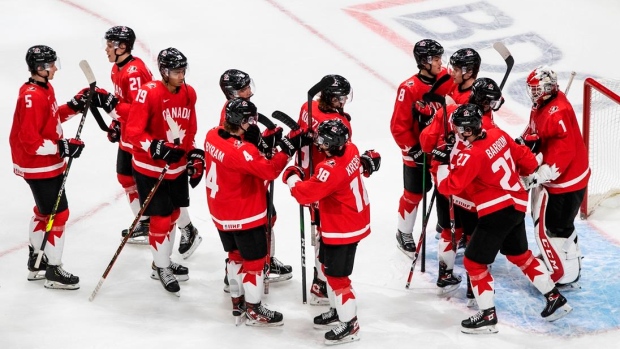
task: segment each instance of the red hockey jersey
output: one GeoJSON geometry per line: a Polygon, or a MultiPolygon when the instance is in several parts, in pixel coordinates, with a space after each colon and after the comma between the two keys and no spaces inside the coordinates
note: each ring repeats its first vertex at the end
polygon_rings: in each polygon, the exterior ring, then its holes
{"type": "Polygon", "coordinates": [[[543,154],[543,162],[559,172],[559,177],[551,182],[543,184],[550,193],[557,194],[575,191],[586,187],[590,176],[588,155],[573,108],[563,92],[559,91],[556,97],[539,109],[532,109],[529,125],[524,134],[533,134],[537,133],[541,141],[539,152],[543,154]]]}
{"type": "MultiPolygon", "coordinates": [[[[149,151],[152,140],[163,140],[172,143],[174,139],[166,119],[171,118],[178,126],[180,130],[180,148],[184,149],[186,152],[195,148],[195,135],[197,131],[197,122],[195,109],[196,97],[195,90],[189,85],[185,84],[179,88],[178,93],[171,93],[162,81],[152,81],[143,85],[138,92],[135,100],[131,106],[130,113],[126,123],[127,140],[133,145],[133,167],[138,172],[151,177],[158,177],[167,163],[163,160],[156,160],[152,159],[149,151]]],[[[184,157],[181,161],[171,164],[164,179],[173,179],[179,176],[185,169],[187,163],[184,157]]]]}
{"type": "MultiPolygon", "coordinates": [[[[327,120],[336,119],[340,119],[349,130],[349,139],[351,139],[352,133],[351,125],[349,119],[335,111],[331,112],[324,112],[319,109],[319,102],[313,99],[312,104],[312,131],[316,134],[320,123],[327,120]]],[[[297,165],[301,166],[304,170],[305,177],[308,178],[310,177],[309,161],[310,147],[312,147],[312,164],[316,167],[321,162],[326,159],[325,153],[319,151],[318,147],[314,144],[302,147],[300,151],[302,155],[302,163],[297,165]]],[[[306,101],[301,108],[298,123],[302,129],[308,129],[308,104],[306,101]]],[[[296,164],[298,161],[296,157],[296,164]]]]}
{"type": "Polygon", "coordinates": [[[135,99],[140,86],[145,83],[153,80],[152,74],[141,59],[130,55],[127,63],[122,65],[114,64],[111,71],[111,79],[113,84],[115,96],[120,100],[115,109],[117,119],[121,124],[121,138],[119,144],[120,148],[128,152],[132,152],[132,144],[127,140],[126,133],[126,123],[129,113],[131,105],[135,99]]]}
{"type": "Polygon", "coordinates": [[[284,153],[278,151],[270,161],[261,155],[255,145],[242,140],[225,132],[223,127],[216,127],[207,132],[204,146],[206,155],[206,173],[205,177],[207,201],[210,213],[217,229],[225,231],[236,231],[250,229],[267,223],[267,209],[266,196],[267,188],[264,181],[273,180],[279,176],[288,161],[288,156],[284,153]]]}
{"type": "Polygon", "coordinates": [[[54,89],[50,83],[44,84],[31,80],[20,87],[13,119],[13,122],[9,138],[14,171],[16,175],[29,179],[41,179],[55,177],[63,173],[66,167],[66,163],[58,154],[57,140],[64,138],[61,123],[71,118],[76,113],[65,104],[58,106],[55,95],[54,89]]]}
{"type": "Polygon", "coordinates": [[[527,212],[528,194],[521,183],[520,176],[532,174],[537,167],[537,162],[535,157],[527,147],[518,144],[506,133],[497,127],[486,131],[486,136],[477,139],[468,145],[451,159],[451,169],[447,177],[439,182],[438,191],[444,195],[456,195],[464,191],[472,198],[480,217],[513,205],[517,211],[527,212]]]}
{"type": "MultiPolygon", "coordinates": [[[[393,137],[397,145],[401,148],[403,160],[406,165],[413,167],[415,166],[413,159],[407,153],[408,150],[418,144],[420,132],[418,121],[414,119],[412,111],[413,104],[418,101],[422,101],[424,94],[430,91],[431,85],[423,82],[417,74],[402,82],[399,86],[390,123],[390,129],[393,137]]],[[[451,90],[454,84],[451,80],[442,85],[435,93],[445,95],[451,90]]],[[[437,78],[449,73],[443,67],[437,78]]],[[[433,107],[437,110],[442,108],[439,103],[434,103],[433,107]]]]}
{"type": "Polygon", "coordinates": [[[326,159],[317,165],[315,174],[308,180],[296,182],[291,189],[291,193],[300,204],[305,205],[317,202],[321,213],[320,225],[321,239],[324,243],[332,245],[350,244],[359,241],[370,234],[370,205],[367,193],[363,182],[359,152],[356,146],[349,142],[342,157],[334,156],[326,159]]]}

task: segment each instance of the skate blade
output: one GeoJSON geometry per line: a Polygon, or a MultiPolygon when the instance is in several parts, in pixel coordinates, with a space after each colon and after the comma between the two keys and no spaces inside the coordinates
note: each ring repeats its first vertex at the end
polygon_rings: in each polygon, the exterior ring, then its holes
{"type": "Polygon", "coordinates": [[[235,320],[235,326],[237,327],[243,325],[247,318],[245,312],[237,316],[234,316],[235,320]]]}
{"type": "Polygon", "coordinates": [[[316,306],[329,306],[329,300],[328,298],[318,297],[312,294],[311,295],[310,299],[308,303],[311,305],[316,306]]]}
{"type": "Polygon", "coordinates": [[[467,299],[467,305],[465,305],[469,308],[477,308],[478,306],[477,301],[474,299],[467,299]]]}
{"type": "MultiPolygon", "coordinates": [[[[177,281],[181,282],[188,281],[189,279],[189,275],[187,274],[185,275],[174,275],[177,280],[177,281]]],[[[158,280],[159,282],[159,277],[156,272],[156,271],[153,270],[151,276],[151,278],[154,280],[158,280]]]]}
{"type": "Polygon", "coordinates": [[[402,252],[408,257],[412,260],[415,258],[415,252],[411,252],[407,251],[404,249],[398,243],[397,245],[398,249],[402,252]]]}
{"type": "Polygon", "coordinates": [[[29,281],[35,281],[44,280],[45,278],[45,270],[41,270],[43,271],[35,271],[29,272],[27,279],[29,281]]]}
{"type": "Polygon", "coordinates": [[[328,324],[314,324],[313,327],[314,329],[321,330],[326,330],[328,331],[340,325],[341,323],[340,321],[336,321],[328,324]]]}
{"type": "Polygon", "coordinates": [[[58,282],[46,280],[44,287],[48,289],[53,289],[72,290],[76,290],[80,288],[80,287],[79,283],[71,285],[72,284],[65,284],[58,282]]]}
{"type": "Polygon", "coordinates": [[[292,279],[293,276],[292,273],[288,273],[290,274],[270,274],[268,278],[269,282],[279,282],[286,281],[292,279]]]}
{"type": "MultiPolygon", "coordinates": [[[[127,240],[128,245],[129,244],[138,245],[149,245],[148,237],[146,235],[145,237],[141,237],[135,238],[132,237],[127,240]]],[[[121,242],[123,239],[125,238],[121,238],[121,242]]]]}
{"type": "Polygon", "coordinates": [[[359,341],[360,339],[357,333],[353,335],[350,335],[343,338],[339,340],[325,340],[324,344],[328,346],[350,343],[352,342],[359,341]]]}
{"type": "Polygon", "coordinates": [[[261,321],[247,319],[247,315],[246,317],[245,324],[246,326],[261,327],[274,327],[283,326],[283,321],[273,323],[259,322],[261,321]]]}
{"type": "Polygon", "coordinates": [[[184,253],[181,254],[183,259],[188,259],[200,245],[202,241],[202,237],[200,235],[196,235],[196,237],[193,244],[192,245],[189,250],[184,253]]]}
{"type": "Polygon", "coordinates": [[[552,314],[545,318],[544,319],[549,322],[552,322],[557,320],[565,316],[572,311],[572,308],[568,303],[563,306],[559,308],[552,314]]]}
{"type": "Polygon", "coordinates": [[[460,283],[455,285],[450,285],[443,287],[438,287],[437,294],[437,296],[444,298],[448,298],[454,295],[455,292],[459,289],[460,283]]]}
{"type": "Polygon", "coordinates": [[[493,334],[498,333],[498,331],[495,325],[488,325],[490,326],[486,326],[478,328],[462,328],[461,331],[462,333],[471,334],[493,334]]]}
{"type": "Polygon", "coordinates": [[[225,285],[223,288],[223,291],[226,293],[230,293],[230,287],[229,285],[225,285]]]}
{"type": "Polygon", "coordinates": [[[582,288],[580,284],[577,282],[571,282],[573,283],[563,284],[556,284],[556,288],[560,291],[562,292],[578,290],[582,288]]]}

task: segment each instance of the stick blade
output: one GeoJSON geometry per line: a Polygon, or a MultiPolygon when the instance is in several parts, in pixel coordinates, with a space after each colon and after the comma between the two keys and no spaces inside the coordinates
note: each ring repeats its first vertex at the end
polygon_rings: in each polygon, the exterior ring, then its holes
{"type": "Polygon", "coordinates": [[[277,110],[272,113],[272,117],[277,120],[281,121],[281,122],[292,130],[296,130],[300,128],[299,124],[293,119],[289,116],[283,112],[277,110]]]}
{"type": "Polygon", "coordinates": [[[78,63],[81,69],[86,77],[89,84],[90,85],[96,85],[96,79],[94,74],[89,64],[86,60],[82,60],[78,63]]]}
{"type": "Polygon", "coordinates": [[[268,129],[272,130],[276,128],[276,125],[266,116],[264,114],[258,113],[258,122],[265,126],[268,129]]]}
{"type": "Polygon", "coordinates": [[[504,60],[508,60],[508,59],[512,58],[512,56],[510,52],[506,46],[501,42],[496,42],[493,44],[493,48],[501,55],[504,60]]]}

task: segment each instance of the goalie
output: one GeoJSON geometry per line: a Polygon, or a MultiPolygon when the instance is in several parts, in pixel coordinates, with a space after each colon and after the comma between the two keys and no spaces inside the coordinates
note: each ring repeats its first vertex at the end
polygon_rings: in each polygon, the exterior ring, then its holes
{"type": "Polygon", "coordinates": [[[534,219],[536,240],[540,248],[544,260],[551,273],[552,280],[559,286],[570,285],[575,288],[580,277],[581,257],[574,221],[583,199],[590,174],[587,152],[574,111],[566,96],[558,87],[556,73],[547,66],[535,68],[527,78],[527,91],[533,103],[528,127],[517,141],[528,146],[537,156],[540,166],[534,174],[524,178],[526,189],[536,188],[532,194],[532,214],[534,219]]]}

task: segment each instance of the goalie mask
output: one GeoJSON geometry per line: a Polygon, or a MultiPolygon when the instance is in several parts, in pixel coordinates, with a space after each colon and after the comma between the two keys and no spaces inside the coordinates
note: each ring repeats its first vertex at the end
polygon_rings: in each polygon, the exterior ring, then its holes
{"type": "Polygon", "coordinates": [[[537,108],[546,100],[556,95],[558,90],[557,77],[556,73],[552,69],[547,66],[539,66],[530,73],[526,81],[528,95],[533,103],[533,107],[537,108]]]}

